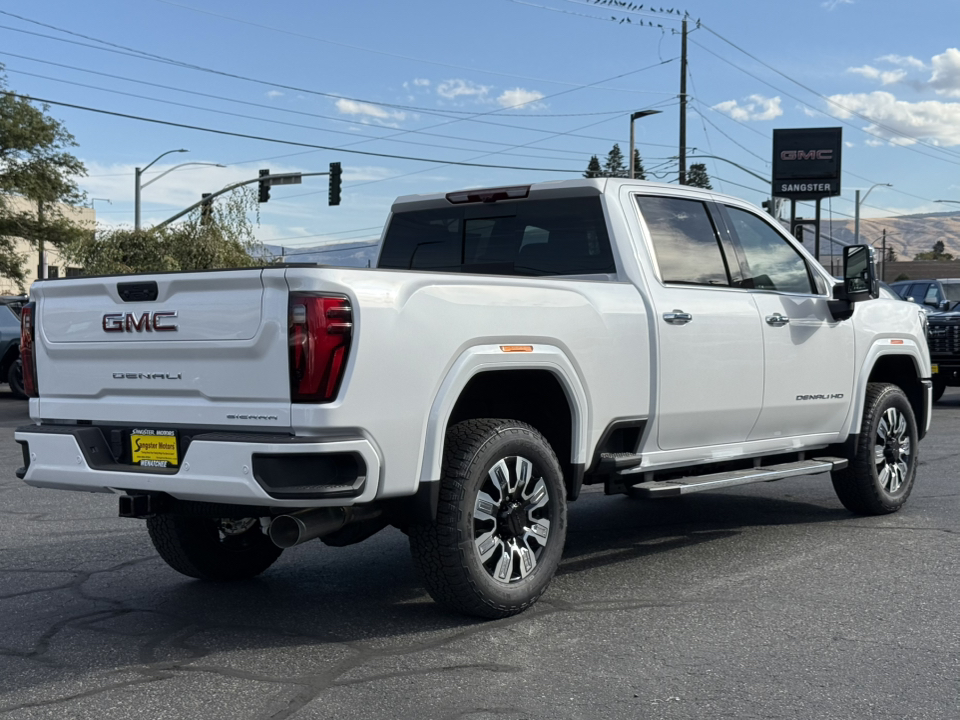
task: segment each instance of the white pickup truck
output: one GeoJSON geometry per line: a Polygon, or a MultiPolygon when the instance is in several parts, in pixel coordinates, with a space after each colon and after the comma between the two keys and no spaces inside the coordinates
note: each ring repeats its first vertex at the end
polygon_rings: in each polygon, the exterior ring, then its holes
{"type": "Polygon", "coordinates": [[[255,269],[113,277],[83,277],[37,282],[23,314],[22,351],[32,424],[16,431],[25,459],[18,475],[34,487],[119,493],[120,516],[145,518],[154,545],[167,564],[187,576],[217,580],[245,579],[266,570],[284,549],[316,537],[333,546],[360,542],[391,523],[408,534],[415,561],[433,598],[461,612],[487,617],[505,617],[529,607],[544,592],[562,557],[567,526],[566,506],[587,485],[654,498],[790,477],[830,473],[840,502],[856,514],[896,512],[910,495],[932,406],[925,314],[913,304],[879,298],[869,247],[847,247],[840,285],[770,217],[740,200],[703,190],[617,179],[579,180],[399,198],[388,217],[376,270],[283,264],[255,269]]]}

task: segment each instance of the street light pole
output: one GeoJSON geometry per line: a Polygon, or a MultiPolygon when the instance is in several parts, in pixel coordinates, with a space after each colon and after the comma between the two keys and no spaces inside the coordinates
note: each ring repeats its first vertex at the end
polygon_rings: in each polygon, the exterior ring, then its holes
{"type": "Polygon", "coordinates": [[[879,186],[892,187],[892,184],[888,183],[876,183],[869,188],[861,200],[860,193],[860,189],[856,190],[855,197],[855,239],[854,244],[859,244],[860,226],[860,208],[861,202],[865,201],[867,197],[873,189],[879,186]]]}
{"type": "Polygon", "coordinates": [[[660,113],[660,110],[642,110],[630,114],[630,135],[629,158],[629,179],[635,179],[635,142],[634,121],[640,118],[660,113]]]}
{"type": "Polygon", "coordinates": [[[200,162],[186,162],[188,163],[183,163],[173,166],[149,181],[141,185],[141,189],[145,188],[163,177],[167,174],[179,168],[190,166],[207,166],[223,168],[227,166],[218,163],[200,162]]]}
{"type": "Polygon", "coordinates": [[[135,169],[135,230],[139,231],[141,227],[140,199],[141,191],[141,176],[147,169],[163,157],[169,154],[177,152],[189,152],[185,149],[176,149],[167,151],[158,156],[143,168],[137,167],[135,169]]]}

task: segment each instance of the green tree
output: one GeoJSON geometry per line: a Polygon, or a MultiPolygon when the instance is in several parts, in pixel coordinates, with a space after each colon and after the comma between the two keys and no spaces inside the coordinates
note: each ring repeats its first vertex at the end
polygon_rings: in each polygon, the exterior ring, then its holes
{"type": "Polygon", "coordinates": [[[215,199],[209,221],[202,222],[199,208],[193,211],[184,222],[160,228],[137,231],[129,228],[106,228],[80,238],[63,248],[64,255],[87,274],[121,274],[150,272],[181,271],[254,266],[271,263],[273,259],[255,238],[250,214],[258,209],[255,190],[245,187],[215,199]]]}
{"type": "Polygon", "coordinates": [[[593,155],[590,160],[586,172],[582,175],[586,178],[596,178],[603,177],[603,172],[597,156],[593,155]]]}
{"type": "Polygon", "coordinates": [[[24,238],[36,247],[41,241],[46,245],[62,246],[90,233],[91,229],[72,221],[63,213],[63,205],[76,205],[83,201],[85,195],[78,188],[76,179],[86,173],[83,163],[68,151],[77,144],[61,122],[48,115],[49,107],[45,105],[38,107],[29,100],[6,91],[6,79],[0,64],[0,273],[23,287],[27,279],[25,266],[28,260],[16,251],[16,238],[24,238]]]}
{"type": "Polygon", "coordinates": [[[945,252],[945,246],[942,240],[939,240],[935,242],[931,251],[919,253],[915,255],[915,260],[940,261],[951,261],[955,259],[953,254],[945,252]]]}
{"type": "Polygon", "coordinates": [[[690,166],[686,176],[686,185],[704,189],[712,189],[705,163],[695,163],[690,166]]]}
{"type": "Polygon", "coordinates": [[[634,148],[634,179],[645,180],[647,179],[644,167],[638,150],[634,148]]]}
{"type": "Polygon", "coordinates": [[[615,143],[609,152],[603,167],[603,177],[610,177],[623,178],[628,176],[628,168],[625,164],[624,156],[617,143],[615,143]]]}

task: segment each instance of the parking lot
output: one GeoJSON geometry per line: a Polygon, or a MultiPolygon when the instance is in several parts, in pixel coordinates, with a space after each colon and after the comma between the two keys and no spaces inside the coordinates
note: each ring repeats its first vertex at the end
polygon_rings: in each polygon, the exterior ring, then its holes
{"type": "Polygon", "coordinates": [[[889,517],[858,518],[841,508],[825,475],[646,503],[589,489],[571,508],[567,553],[552,587],[533,610],[505,621],[481,622],[445,613],[432,603],[414,573],[404,535],[391,529],[358,546],[333,550],[316,541],[288,551],[270,571],[254,581],[233,585],[205,584],[177,575],[154,554],[142,521],[118,519],[116,497],[32,489],[13,476],[22,459],[12,429],[28,421],[26,406],[2,390],[0,408],[0,713],[9,718],[421,718],[925,718],[960,717],[960,504],[959,481],[960,391],[951,388],[935,409],[931,433],[923,443],[916,489],[904,510],[889,517]]]}

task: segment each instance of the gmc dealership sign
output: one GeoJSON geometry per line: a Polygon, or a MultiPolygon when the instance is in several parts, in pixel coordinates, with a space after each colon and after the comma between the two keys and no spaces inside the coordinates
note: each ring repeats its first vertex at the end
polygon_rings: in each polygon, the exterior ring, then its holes
{"type": "Polygon", "coordinates": [[[773,173],[772,196],[795,199],[812,199],[840,195],[841,185],[842,128],[774,129],[773,134],[773,173]]]}

